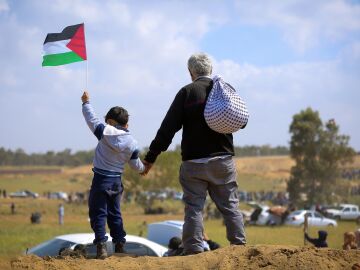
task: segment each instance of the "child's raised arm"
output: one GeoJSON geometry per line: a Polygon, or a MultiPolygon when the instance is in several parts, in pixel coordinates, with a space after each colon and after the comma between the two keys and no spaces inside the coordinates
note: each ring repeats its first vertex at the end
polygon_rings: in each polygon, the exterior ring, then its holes
{"type": "Polygon", "coordinates": [[[89,102],[90,98],[89,97],[89,93],[85,90],[81,98],[81,99],[83,103],[82,108],[83,115],[90,129],[98,139],[99,140],[100,140],[105,126],[106,125],[102,124],[98,117],[96,115],[92,107],[89,102]]]}

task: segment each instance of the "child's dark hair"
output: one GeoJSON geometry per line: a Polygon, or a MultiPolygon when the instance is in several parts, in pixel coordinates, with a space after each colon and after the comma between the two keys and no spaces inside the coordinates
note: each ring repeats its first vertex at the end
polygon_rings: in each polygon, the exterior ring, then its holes
{"type": "Polygon", "coordinates": [[[126,109],[116,106],[117,107],[112,107],[108,112],[105,117],[105,121],[109,120],[107,119],[112,119],[116,121],[119,125],[123,126],[127,124],[128,123],[129,115],[126,109]]]}

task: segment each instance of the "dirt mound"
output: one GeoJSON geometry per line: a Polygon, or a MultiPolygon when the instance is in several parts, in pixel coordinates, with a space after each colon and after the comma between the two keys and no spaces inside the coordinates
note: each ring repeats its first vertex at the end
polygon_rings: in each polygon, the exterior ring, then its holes
{"type": "Polygon", "coordinates": [[[184,269],[251,269],[258,269],[262,268],[271,269],[314,269],[318,270],[327,269],[356,269],[354,265],[357,263],[360,265],[360,250],[347,251],[332,249],[318,249],[311,247],[279,246],[260,245],[243,247],[239,246],[230,246],[214,251],[191,256],[181,257],[153,258],[155,257],[123,257],[113,256],[103,260],[67,257],[61,258],[40,258],[36,256],[21,256],[7,263],[0,264],[1,269],[28,269],[40,270],[50,269],[55,270],[112,269],[122,270],[143,269],[169,269],[173,270],[184,269]]]}

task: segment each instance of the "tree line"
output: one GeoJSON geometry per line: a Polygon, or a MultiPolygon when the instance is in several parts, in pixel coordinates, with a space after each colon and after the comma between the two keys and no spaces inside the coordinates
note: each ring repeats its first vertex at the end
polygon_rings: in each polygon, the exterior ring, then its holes
{"type": "MultiPolygon", "coordinates": [[[[72,149],[66,149],[58,152],[52,151],[48,151],[45,153],[35,153],[29,154],[20,148],[13,151],[0,146],[0,166],[75,166],[91,164],[94,156],[94,150],[72,152],[72,149]]],[[[249,145],[251,146],[235,147],[235,156],[241,157],[250,156],[260,156],[283,155],[289,155],[289,148],[282,146],[271,147],[270,145],[265,145],[261,146],[249,145]]],[[[174,157],[178,157],[180,162],[180,148],[178,147],[173,151],[167,151],[174,153],[174,157]]],[[[144,154],[148,149],[143,149],[144,154]]],[[[171,159],[172,154],[169,155],[171,159]]]]}
{"type": "Polygon", "coordinates": [[[49,151],[45,153],[36,153],[28,154],[22,149],[18,149],[14,151],[0,147],[0,166],[76,166],[88,164],[92,163],[94,152],[94,150],[84,151],[80,151],[73,153],[69,148],[59,152],[49,151]]]}
{"type": "MultiPolygon", "coordinates": [[[[307,204],[330,203],[337,199],[341,192],[342,183],[338,181],[342,167],[352,162],[357,153],[349,144],[350,136],[340,134],[340,128],[334,119],[323,122],[318,112],[308,108],[294,115],[288,131],[291,136],[290,147],[280,146],[272,147],[268,145],[235,147],[235,155],[239,157],[254,156],[289,155],[296,163],[291,169],[287,185],[287,190],[292,204],[297,205],[307,204]]],[[[0,166],[24,166],[28,165],[43,166],[75,166],[91,164],[95,150],[73,152],[69,148],[59,152],[49,151],[44,154],[28,154],[20,148],[14,151],[0,147],[0,166]]],[[[167,151],[159,156],[156,163],[156,169],[148,176],[147,181],[138,174],[127,167],[125,169],[124,178],[132,181],[124,181],[130,190],[134,190],[150,188],[179,187],[178,178],[178,173],[181,162],[180,146],[172,151],[167,151]]],[[[148,150],[143,149],[141,159],[148,150]]]]}

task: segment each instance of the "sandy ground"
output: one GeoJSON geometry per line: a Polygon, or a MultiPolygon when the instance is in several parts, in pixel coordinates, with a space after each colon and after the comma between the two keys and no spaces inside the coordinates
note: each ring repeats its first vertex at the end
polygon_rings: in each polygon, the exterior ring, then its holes
{"type": "Polygon", "coordinates": [[[151,270],[166,269],[176,270],[181,269],[194,269],[198,270],[207,269],[226,269],[230,270],[237,269],[314,269],[318,270],[329,269],[357,269],[355,265],[357,262],[360,267],[360,250],[345,251],[333,249],[318,249],[311,247],[279,246],[260,245],[243,247],[237,246],[230,246],[214,251],[191,256],[181,257],[156,258],[152,257],[125,257],[113,256],[103,260],[65,257],[63,258],[40,258],[36,256],[21,256],[15,259],[0,262],[0,269],[25,269],[46,270],[44,269],[59,270],[111,269],[118,270],[147,269],[151,270]]]}

